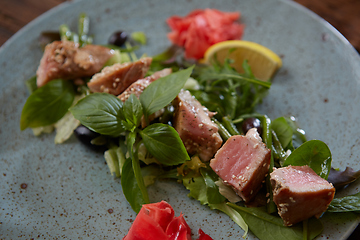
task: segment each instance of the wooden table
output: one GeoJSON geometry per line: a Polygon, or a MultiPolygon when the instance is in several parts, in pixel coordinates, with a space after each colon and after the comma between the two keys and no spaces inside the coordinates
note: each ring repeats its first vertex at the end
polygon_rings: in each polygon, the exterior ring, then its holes
{"type": "MultiPolygon", "coordinates": [[[[355,48],[360,53],[360,0],[354,0],[294,0],[313,11],[325,19],[343,34],[355,48]]],[[[43,13],[67,0],[0,0],[0,46],[15,33],[32,20],[43,13]]],[[[360,238],[360,228],[359,226],[347,240],[355,240],[360,238]]]]}
{"type": "MultiPolygon", "coordinates": [[[[316,13],[325,19],[343,34],[357,50],[360,53],[360,0],[295,0],[297,2],[303,5],[316,13]]],[[[53,7],[68,0],[0,0],[0,46],[9,38],[29,22],[41,14],[53,7]]]]}

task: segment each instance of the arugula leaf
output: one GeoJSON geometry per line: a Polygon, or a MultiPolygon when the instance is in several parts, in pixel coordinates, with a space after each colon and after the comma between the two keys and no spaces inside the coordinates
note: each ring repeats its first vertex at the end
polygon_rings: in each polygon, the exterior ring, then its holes
{"type": "Polygon", "coordinates": [[[183,143],[175,129],[168,125],[159,123],[154,124],[150,125],[143,130],[139,132],[148,151],[161,163],[167,166],[169,166],[181,164],[190,159],[188,154],[183,143]]]}
{"type": "Polygon", "coordinates": [[[203,205],[208,205],[209,203],[207,193],[206,184],[204,178],[200,175],[188,174],[187,176],[183,178],[183,185],[190,191],[188,195],[188,196],[193,198],[199,201],[203,205]]]}
{"type": "Polygon", "coordinates": [[[143,107],[144,111],[145,119],[147,119],[150,115],[163,108],[167,105],[176,97],[187,80],[190,76],[194,67],[193,66],[183,70],[179,71],[159,79],[153,82],[144,90],[140,96],[140,101],[143,107]]]}
{"type": "Polygon", "coordinates": [[[210,204],[210,208],[212,209],[216,209],[220,211],[221,211],[227,215],[238,225],[245,231],[244,235],[241,237],[245,238],[248,233],[249,228],[247,223],[245,222],[243,218],[239,213],[239,212],[234,209],[226,204],[228,203],[222,202],[224,203],[216,204],[210,204]]]}
{"type": "Polygon", "coordinates": [[[360,210],[360,192],[357,192],[359,193],[353,195],[347,196],[340,198],[334,198],[330,204],[327,210],[327,212],[352,212],[356,211],[359,212],[360,210]]]}
{"type": "Polygon", "coordinates": [[[210,203],[211,199],[216,199],[208,194],[220,195],[217,199],[221,199],[221,194],[213,188],[212,190],[209,189],[207,184],[205,179],[202,175],[196,175],[189,173],[183,180],[183,185],[190,191],[188,196],[193,198],[199,201],[203,205],[208,205],[212,209],[216,209],[221,211],[228,215],[232,220],[242,228],[245,232],[244,237],[248,231],[248,226],[244,221],[242,217],[237,211],[226,205],[225,201],[221,202],[222,201],[216,201],[219,203],[210,203]]]}
{"type": "Polygon", "coordinates": [[[143,204],[147,203],[146,202],[141,191],[137,181],[133,170],[132,161],[131,159],[127,159],[124,164],[123,169],[122,167],[121,183],[122,189],[125,197],[134,211],[137,213],[139,212],[143,204]]]}
{"type": "Polygon", "coordinates": [[[22,110],[20,122],[20,129],[23,130],[29,127],[34,128],[42,126],[46,126],[52,124],[56,122],[64,116],[73,102],[75,94],[72,83],[68,81],[59,79],[57,80],[53,80],[41,87],[35,90],[28,98],[22,110]]]}
{"type": "Polygon", "coordinates": [[[253,112],[255,107],[262,99],[266,94],[272,83],[258,80],[253,75],[249,66],[245,66],[247,69],[245,73],[241,74],[231,67],[231,61],[227,59],[222,66],[219,62],[215,62],[213,65],[205,66],[198,66],[195,70],[195,76],[198,80],[200,85],[200,90],[191,91],[196,98],[198,100],[212,112],[217,112],[216,118],[220,121],[223,117],[227,116],[232,120],[236,118],[240,115],[253,112]]]}
{"type": "Polygon", "coordinates": [[[80,121],[83,125],[96,132],[105,135],[118,136],[126,130],[132,129],[132,125],[127,124],[123,111],[123,104],[121,100],[110,94],[104,93],[93,93],[80,100],[76,105],[70,108],[70,112],[74,115],[74,117],[80,121]]]}
{"type": "Polygon", "coordinates": [[[203,178],[206,185],[206,193],[208,200],[209,203],[212,204],[216,204],[224,202],[227,199],[219,193],[219,188],[215,183],[219,178],[214,171],[210,168],[200,168],[200,172],[203,178]]]}
{"type": "Polygon", "coordinates": [[[328,146],[323,142],[319,140],[311,140],[306,142],[292,152],[286,159],[283,166],[290,166],[288,165],[297,166],[309,165],[321,178],[327,179],[331,168],[331,162],[332,160],[331,153],[328,146]]]}
{"type": "Polygon", "coordinates": [[[245,222],[249,225],[249,229],[261,240],[286,240],[291,239],[295,240],[312,239],[314,238],[322,232],[323,227],[319,219],[313,218],[309,219],[306,231],[306,235],[304,239],[303,229],[300,224],[290,227],[284,226],[281,218],[267,213],[265,208],[251,208],[243,207],[236,205],[232,203],[227,203],[227,205],[238,211],[245,220],[245,222]]]}

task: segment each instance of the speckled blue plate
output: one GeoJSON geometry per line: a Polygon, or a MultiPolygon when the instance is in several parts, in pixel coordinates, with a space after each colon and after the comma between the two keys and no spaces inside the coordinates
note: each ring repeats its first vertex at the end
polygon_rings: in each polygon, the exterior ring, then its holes
{"type": "MultiPolygon", "coordinates": [[[[283,59],[283,66],[275,78],[269,95],[259,110],[273,118],[283,115],[295,115],[301,127],[306,130],[308,139],[321,139],[329,145],[333,154],[333,166],[342,169],[349,166],[359,170],[360,142],[360,58],[356,51],[334,28],[314,14],[291,1],[281,0],[222,1],[214,0],[191,1],[143,0],[107,0],[85,0],[64,3],[41,16],[26,26],[0,48],[1,81],[0,114],[0,239],[28,239],[32,238],[49,239],[122,239],[136,216],[123,196],[120,181],[112,178],[102,157],[88,150],[73,138],[61,145],[53,144],[54,134],[34,137],[31,130],[19,131],[19,121],[22,108],[28,95],[24,81],[34,75],[42,53],[38,44],[38,35],[45,30],[57,30],[60,24],[65,23],[76,29],[78,13],[85,12],[91,17],[91,31],[95,36],[95,43],[105,43],[112,32],[119,29],[127,31],[144,31],[149,38],[147,47],[141,50],[151,55],[159,53],[170,45],[166,37],[168,29],[164,20],[173,14],[184,15],[196,8],[215,8],[225,11],[242,11],[242,22],[246,24],[244,39],[260,43],[278,53],[283,59]]],[[[244,232],[225,215],[219,212],[211,211],[194,200],[187,197],[187,190],[175,183],[159,182],[150,188],[150,197],[153,202],[164,199],[173,206],[177,216],[182,211],[194,232],[201,228],[215,239],[240,239],[244,232]]],[[[317,239],[346,239],[359,221],[359,216],[350,214],[340,214],[333,218],[325,214],[323,221],[325,230],[317,239]]],[[[359,181],[342,194],[359,192],[359,181]]],[[[251,233],[247,239],[256,239],[251,233]]]]}

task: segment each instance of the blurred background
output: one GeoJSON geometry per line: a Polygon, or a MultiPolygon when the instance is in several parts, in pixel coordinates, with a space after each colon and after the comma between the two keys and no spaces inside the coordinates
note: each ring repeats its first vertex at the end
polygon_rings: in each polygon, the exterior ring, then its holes
{"type": "MultiPolygon", "coordinates": [[[[336,28],[339,32],[343,34],[356,49],[360,53],[360,0],[293,0],[296,2],[304,6],[317,14],[323,18],[336,28]]],[[[44,1],[40,0],[0,0],[0,46],[15,33],[32,20],[48,10],[68,0],[48,0],[44,1]]]]}
{"type": "MultiPolygon", "coordinates": [[[[314,12],[323,18],[336,28],[339,32],[345,36],[358,52],[360,52],[360,0],[293,0],[314,12]]],[[[4,44],[9,38],[29,22],[48,10],[68,0],[0,0],[0,46],[4,44]]],[[[356,240],[360,239],[360,228],[359,226],[347,240],[356,240]]]]}

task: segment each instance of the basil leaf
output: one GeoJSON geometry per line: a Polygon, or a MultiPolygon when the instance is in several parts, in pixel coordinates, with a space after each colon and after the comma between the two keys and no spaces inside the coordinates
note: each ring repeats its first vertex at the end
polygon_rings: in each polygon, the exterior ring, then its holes
{"type": "Polygon", "coordinates": [[[358,193],[353,195],[347,196],[340,198],[334,198],[330,204],[327,210],[329,212],[347,212],[360,211],[360,192],[358,193]]]}
{"type": "Polygon", "coordinates": [[[37,77],[35,76],[31,77],[30,79],[26,80],[25,84],[30,94],[31,94],[38,88],[37,85],[37,77]]]}
{"type": "Polygon", "coordinates": [[[276,135],[281,143],[282,147],[285,148],[289,145],[292,140],[293,134],[292,128],[289,125],[284,117],[281,117],[276,119],[271,122],[271,128],[275,131],[276,135]]]}
{"type": "Polygon", "coordinates": [[[29,127],[32,128],[49,125],[55,123],[64,116],[73,102],[75,94],[72,83],[68,81],[59,79],[57,80],[53,80],[48,83],[42,87],[34,91],[28,98],[22,110],[20,122],[20,129],[23,130],[29,127]]]}
{"type": "Polygon", "coordinates": [[[123,169],[122,167],[121,183],[122,189],[125,197],[134,211],[137,213],[139,212],[143,204],[145,204],[145,201],[135,177],[134,173],[131,159],[127,159],[124,164],[123,169]]]}
{"type": "Polygon", "coordinates": [[[71,113],[73,114],[75,118],[79,120],[83,125],[96,132],[105,135],[117,136],[121,133],[127,130],[126,123],[123,111],[123,104],[121,100],[117,98],[113,95],[105,93],[93,93],[80,100],[76,105],[70,108],[71,113]]]}
{"type": "Polygon", "coordinates": [[[138,127],[141,121],[141,117],[143,116],[143,110],[140,102],[138,98],[133,94],[131,94],[129,98],[125,101],[124,106],[124,115],[128,123],[134,127],[138,127]]]}
{"type": "Polygon", "coordinates": [[[330,150],[328,146],[323,142],[319,140],[311,140],[306,142],[292,152],[286,159],[283,166],[293,165],[291,166],[300,166],[307,165],[311,167],[321,178],[327,179],[331,168],[331,161],[332,159],[330,150]]]}
{"type": "Polygon", "coordinates": [[[169,166],[181,164],[190,159],[188,154],[183,143],[178,134],[174,128],[168,125],[159,123],[154,124],[150,125],[140,132],[140,134],[147,149],[160,163],[169,166]]]}
{"type": "Polygon", "coordinates": [[[138,153],[137,148],[135,153],[134,150],[134,146],[136,139],[136,132],[130,132],[127,137],[126,143],[127,141],[128,152],[130,153],[130,157],[132,160],[132,166],[135,178],[145,203],[149,203],[149,199],[147,190],[141,172],[140,163],[138,157],[138,153]]]}
{"type": "Polygon", "coordinates": [[[251,208],[243,207],[236,205],[232,203],[226,203],[231,207],[240,213],[245,220],[248,225],[250,230],[260,239],[273,240],[282,240],[295,239],[293,240],[313,239],[322,232],[323,228],[321,221],[315,218],[308,219],[307,234],[307,238],[303,238],[303,231],[302,224],[298,224],[291,227],[284,226],[281,218],[267,213],[265,208],[251,208]]]}
{"type": "Polygon", "coordinates": [[[154,113],[167,105],[176,97],[187,80],[190,76],[194,67],[193,66],[183,70],[179,71],[159,79],[151,83],[143,92],[140,96],[140,100],[142,105],[144,109],[144,114],[146,118],[153,113],[154,113]]]}

